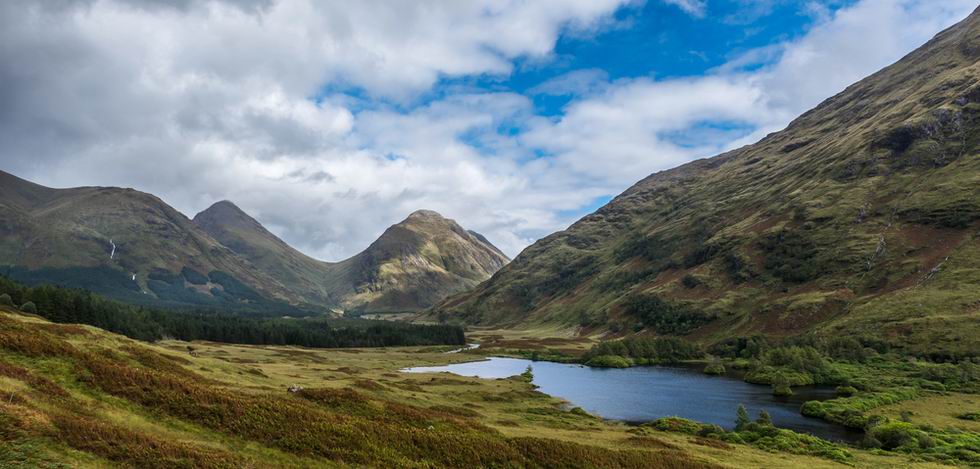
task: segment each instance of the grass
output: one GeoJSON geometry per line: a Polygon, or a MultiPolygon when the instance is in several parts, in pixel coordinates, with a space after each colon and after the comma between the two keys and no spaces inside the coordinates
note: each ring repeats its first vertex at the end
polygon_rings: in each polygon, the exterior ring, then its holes
{"type": "MultiPolygon", "coordinates": [[[[14,415],[35,415],[43,425],[29,426],[15,444],[3,443],[4,450],[35,458],[26,467],[44,467],[44,461],[81,467],[114,465],[153,465],[153,459],[175,466],[236,464],[257,467],[309,467],[338,465],[411,466],[423,461],[434,467],[470,466],[475,461],[488,466],[577,467],[587,460],[595,467],[841,467],[839,462],[817,455],[795,455],[756,446],[652,429],[639,436],[633,426],[598,419],[537,391],[523,379],[485,380],[441,374],[404,374],[397,371],[408,366],[434,365],[473,359],[474,353],[445,354],[445,347],[405,347],[381,349],[313,349],[170,341],[146,345],[88,327],[49,332],[45,321],[13,314],[0,314],[0,359],[15,377],[0,376],[0,398],[12,393],[23,400],[14,415]],[[68,397],[51,399],[27,383],[43,378],[66,392],[68,397]],[[94,431],[106,438],[81,441],[70,435],[94,431]],[[295,394],[286,391],[291,385],[304,388],[295,394]],[[118,441],[118,453],[107,441],[118,441]]],[[[852,449],[850,464],[859,467],[897,466],[932,467],[930,462],[916,463],[905,457],[852,449]]]]}
{"type": "Polygon", "coordinates": [[[648,176],[604,206],[565,229],[537,241],[486,282],[439,305],[430,317],[485,327],[567,331],[580,335],[676,334],[709,346],[733,337],[759,335],[778,338],[817,333],[824,337],[871,336],[909,354],[943,360],[977,357],[980,346],[980,244],[977,237],[980,208],[980,104],[967,99],[980,68],[973,53],[961,46],[980,38],[980,14],[974,14],[895,64],[857,83],[758,143],[648,176]]]}

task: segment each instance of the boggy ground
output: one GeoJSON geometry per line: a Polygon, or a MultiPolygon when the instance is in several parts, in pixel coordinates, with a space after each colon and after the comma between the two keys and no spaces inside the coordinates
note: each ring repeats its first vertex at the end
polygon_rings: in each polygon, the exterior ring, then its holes
{"type": "MultiPolygon", "coordinates": [[[[833,460],[774,452],[648,428],[641,429],[568,410],[563,402],[538,392],[524,379],[483,380],[442,374],[407,374],[397,371],[408,366],[445,364],[479,357],[468,353],[446,354],[447,347],[367,349],[312,349],[166,341],[155,344],[140,343],[87,326],[58,325],[5,310],[0,311],[0,467],[332,467],[336,466],[467,467],[841,467],[833,460]]],[[[853,467],[934,467],[938,465],[851,449],[853,467]]]]}

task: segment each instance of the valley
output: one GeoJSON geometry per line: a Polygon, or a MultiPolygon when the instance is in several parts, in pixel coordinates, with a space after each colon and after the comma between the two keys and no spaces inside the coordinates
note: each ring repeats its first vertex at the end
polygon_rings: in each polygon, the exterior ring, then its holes
{"type": "MultiPolygon", "coordinates": [[[[155,467],[228,467],[245,464],[255,467],[327,466],[343,463],[415,467],[422,459],[437,467],[452,467],[464,460],[545,467],[588,461],[602,467],[861,467],[945,467],[926,461],[911,461],[905,456],[844,447],[846,466],[833,459],[775,451],[688,434],[603,420],[568,407],[564,402],[537,391],[531,383],[519,377],[490,380],[437,373],[410,374],[399,371],[410,366],[436,366],[484,358],[481,349],[455,354],[444,353],[452,347],[417,347],[370,349],[322,349],[169,341],[146,345],[88,327],[55,325],[8,310],[0,312],[0,396],[0,417],[5,421],[0,461],[13,466],[58,467],[59,461],[72,460],[72,467],[103,467],[109,463],[155,467]],[[268,405],[282,413],[302,409],[320,416],[319,402],[324,403],[332,430],[304,418],[278,429],[275,436],[260,431],[244,418],[260,418],[268,405]],[[344,429],[361,435],[356,441],[343,437],[324,455],[299,435],[322,438],[344,429]],[[223,405],[254,404],[259,415],[223,414],[223,405]],[[182,376],[209,383],[204,389],[166,380],[182,376]],[[359,427],[362,418],[380,419],[381,428],[359,427]],[[191,393],[173,402],[167,392],[191,393]],[[368,448],[384,439],[387,450],[368,448]],[[409,437],[414,447],[398,446],[409,437]],[[87,373],[97,373],[100,381],[91,381],[87,373]],[[199,398],[212,404],[197,408],[199,398]]],[[[952,419],[953,408],[928,417],[952,419]]],[[[919,409],[937,404],[925,401],[907,407],[919,409]]]]}
{"type": "MultiPolygon", "coordinates": [[[[196,125],[207,139],[190,153],[213,151],[217,134],[257,146],[237,153],[217,144],[223,162],[207,177],[217,185],[182,197],[211,205],[191,218],[151,193],[123,187],[45,187],[0,169],[0,468],[296,468],[318,467],[491,468],[909,468],[980,467],[980,8],[898,60],[767,133],[771,120],[744,121],[743,109],[714,109],[715,95],[661,96],[631,115],[640,118],[694,99],[719,117],[659,115],[659,131],[635,125],[654,140],[627,144],[633,124],[603,122],[633,104],[620,87],[692,86],[707,80],[728,96],[749,85],[745,105],[757,112],[781,100],[727,61],[696,78],[619,77],[597,69],[526,89],[415,104],[410,92],[375,95],[355,83],[304,88],[300,104],[286,105],[281,84],[236,112],[238,127],[177,112],[181,125],[160,126],[177,135],[196,125]],[[267,202],[226,181],[252,171],[260,194],[284,205],[317,205],[321,210],[285,230],[267,202]],[[634,161],[674,161],[659,172],[628,173],[632,186],[613,198],[600,170],[633,171],[614,151],[622,145],[634,161]],[[553,138],[579,112],[597,111],[573,134],[590,141],[595,129],[615,133],[593,141],[603,157],[577,155],[571,137],[553,138]],[[317,260],[295,246],[322,246],[329,232],[371,234],[342,240],[346,255],[333,261],[317,260]],[[424,206],[423,200],[453,211],[507,248],[424,206]],[[242,209],[227,194],[247,195],[255,214],[242,209]],[[457,115],[471,106],[489,114],[468,119],[457,115]],[[237,158],[253,161],[237,173],[227,168],[237,158]],[[269,132],[233,130],[262,121],[269,132]],[[412,152],[426,152],[428,164],[412,162],[412,152]],[[350,213],[384,213],[363,222],[350,213]],[[711,148],[711,158],[684,157],[711,148]],[[291,132],[292,119],[312,127],[291,132]],[[565,87],[582,94],[566,103],[565,87]]],[[[209,1],[172,12],[260,19],[281,0],[252,12],[209,1]]],[[[487,48],[491,61],[524,74],[538,58],[487,48]]],[[[475,85],[439,70],[424,71],[443,85],[429,100],[475,85]]],[[[704,22],[708,2],[654,2],[704,22]]],[[[110,4],[129,14],[157,14],[155,9],[98,0],[77,21],[110,4]]],[[[889,2],[858,2],[839,14],[890,6],[889,2]]],[[[404,54],[362,54],[377,66],[404,54]]],[[[577,22],[555,22],[558,37],[577,22]]],[[[407,41],[437,56],[440,49],[407,41]]],[[[315,50],[347,50],[347,43],[315,50]]]]}

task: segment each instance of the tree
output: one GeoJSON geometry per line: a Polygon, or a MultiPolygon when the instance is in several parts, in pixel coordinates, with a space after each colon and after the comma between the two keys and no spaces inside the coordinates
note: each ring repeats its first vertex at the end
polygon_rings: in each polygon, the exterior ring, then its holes
{"type": "Polygon", "coordinates": [[[751,423],[747,410],[743,404],[739,404],[736,414],[736,423],[735,430],[740,431],[747,425],[751,423]]]}
{"type": "Polygon", "coordinates": [[[759,425],[768,426],[772,426],[773,424],[772,419],[769,413],[764,409],[759,411],[759,415],[756,421],[759,425]]]}
{"type": "Polygon", "coordinates": [[[20,310],[23,312],[27,313],[36,314],[37,312],[37,308],[35,304],[35,303],[28,301],[20,306],[20,310]]]}
{"type": "Polygon", "coordinates": [[[0,305],[7,306],[13,306],[13,302],[11,296],[6,293],[2,293],[4,294],[0,294],[0,305]]]}
{"type": "Polygon", "coordinates": [[[533,369],[531,365],[528,365],[524,372],[520,376],[527,382],[532,382],[534,377],[533,373],[533,369]]]}

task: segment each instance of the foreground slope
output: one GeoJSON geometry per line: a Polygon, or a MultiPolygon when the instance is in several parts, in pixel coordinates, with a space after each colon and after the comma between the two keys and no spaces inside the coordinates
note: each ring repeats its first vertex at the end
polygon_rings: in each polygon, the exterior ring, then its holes
{"type": "MultiPolygon", "coordinates": [[[[336,350],[169,341],[152,344],[137,342],[87,326],[54,324],[0,307],[0,467],[60,468],[115,467],[256,467],[587,467],[670,468],[781,467],[791,468],[896,467],[935,468],[949,466],[914,460],[902,453],[879,453],[821,443],[843,459],[803,454],[775,439],[761,447],[603,420],[567,407],[564,402],[538,392],[521,377],[493,380],[434,374],[397,373],[403,367],[471,360],[472,354],[444,354],[445,348],[392,347],[377,349],[336,350]]],[[[939,416],[952,410],[930,413],[939,416]]]]}
{"type": "MultiPolygon", "coordinates": [[[[721,468],[673,445],[632,446],[623,450],[609,449],[610,443],[584,446],[558,434],[555,439],[505,434],[487,425],[477,412],[455,405],[432,405],[463,387],[492,406],[510,403],[530,404],[594,427],[594,419],[561,411],[559,402],[532,390],[529,383],[515,379],[493,384],[470,380],[393,375],[392,349],[354,353],[284,347],[224,346],[216,344],[167,343],[167,348],[140,343],[88,327],[53,324],[0,307],[0,442],[0,467],[207,467],[571,467],[585,465],[597,467],[721,468]],[[374,369],[384,364],[385,375],[371,374],[386,384],[367,378],[367,368],[374,369]]],[[[399,358],[401,366],[420,360],[431,363],[448,355],[413,348],[399,358]]]]}
{"type": "Polygon", "coordinates": [[[538,241],[480,287],[442,303],[432,314],[444,319],[457,318],[473,324],[515,327],[579,328],[579,332],[612,330],[685,335],[708,341],[755,334],[794,335],[810,331],[868,335],[920,353],[960,355],[980,351],[980,244],[977,225],[980,218],[980,13],[976,12],[891,66],[851,86],[758,143],[649,176],[568,229],[538,241]]]}

